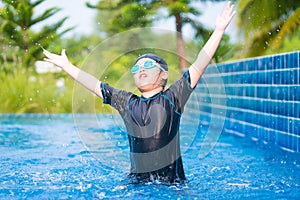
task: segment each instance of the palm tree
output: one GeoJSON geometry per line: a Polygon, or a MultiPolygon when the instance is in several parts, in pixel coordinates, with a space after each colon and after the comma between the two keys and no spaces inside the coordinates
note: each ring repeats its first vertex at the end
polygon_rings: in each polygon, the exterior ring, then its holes
{"type": "Polygon", "coordinates": [[[108,0],[102,0],[95,5],[88,3],[85,4],[90,8],[97,9],[101,12],[98,13],[97,19],[101,20],[100,30],[107,34],[111,35],[128,30],[134,28],[141,27],[145,27],[151,25],[151,20],[147,17],[151,12],[148,4],[143,3],[138,0],[137,1],[127,0],[114,1],[108,0]]]}
{"type": "Polygon", "coordinates": [[[57,30],[60,28],[67,18],[66,17],[53,24],[49,26],[44,26],[41,31],[36,33],[31,31],[31,27],[47,19],[57,13],[61,9],[57,8],[50,8],[45,11],[39,16],[34,16],[34,9],[45,0],[38,0],[34,1],[28,0],[16,1],[6,0],[2,0],[4,7],[0,9],[0,18],[2,21],[1,26],[2,38],[1,42],[8,44],[11,46],[16,47],[22,50],[19,55],[22,59],[22,63],[27,66],[30,66],[31,61],[40,58],[41,53],[39,45],[46,47],[50,44],[50,42],[57,38],[68,31],[72,29],[72,28],[65,30],[60,33],[59,34],[57,30]]]}
{"type": "Polygon", "coordinates": [[[238,0],[238,25],[241,30],[246,42],[245,46],[246,52],[246,56],[252,57],[253,56],[263,55],[267,50],[275,50],[280,48],[283,43],[283,41],[286,36],[295,34],[299,31],[300,25],[300,0],[238,0]]]}
{"type": "Polygon", "coordinates": [[[177,48],[177,55],[179,55],[179,67],[181,71],[185,70],[188,66],[187,67],[188,63],[185,59],[185,53],[184,42],[182,34],[184,25],[189,24],[197,30],[197,34],[204,33],[207,35],[208,31],[204,29],[202,24],[200,24],[194,20],[195,17],[200,15],[202,13],[200,11],[191,5],[192,1],[190,0],[167,0],[163,1],[156,0],[152,1],[152,5],[153,9],[157,10],[161,8],[167,8],[169,17],[174,17],[175,21],[176,28],[177,48]]]}
{"type": "MultiPolygon", "coordinates": [[[[92,8],[96,8],[102,11],[109,11],[110,16],[114,16],[108,21],[111,23],[103,22],[105,31],[111,34],[130,29],[136,27],[143,27],[151,25],[152,21],[160,19],[156,14],[159,9],[164,8],[168,11],[168,17],[174,17],[176,25],[177,36],[177,53],[179,56],[179,66],[181,70],[187,69],[187,62],[185,59],[185,52],[184,43],[182,35],[182,29],[185,24],[191,24],[197,30],[197,34],[202,33],[208,34],[208,31],[205,30],[202,25],[194,21],[192,18],[201,14],[198,10],[191,5],[192,0],[167,0],[163,1],[159,0],[152,0],[148,1],[142,0],[126,0],[116,1],[104,0],[100,2],[95,6],[88,4],[87,5],[92,8]]],[[[99,15],[105,15],[105,12],[100,12],[99,15]]]]}
{"type": "MultiPolygon", "coordinates": [[[[133,28],[149,26],[154,21],[166,17],[165,15],[161,16],[159,12],[163,7],[168,13],[166,18],[173,18],[176,26],[177,54],[179,57],[179,67],[182,71],[186,69],[188,64],[185,58],[185,46],[182,33],[184,25],[190,25],[196,32],[195,38],[199,39],[204,41],[208,39],[212,31],[205,28],[197,19],[197,18],[201,13],[194,3],[199,1],[187,0],[163,0],[165,1],[157,0],[121,0],[117,1],[103,0],[94,6],[87,3],[88,7],[99,9],[101,12],[97,15],[106,20],[101,22],[102,30],[109,34],[113,34],[133,28]]],[[[223,42],[225,48],[229,46],[229,39],[224,38],[225,42],[223,42]]],[[[204,2],[210,1],[213,2],[220,2],[225,0],[200,0],[204,2]]],[[[223,56],[222,50],[215,55],[223,56]]]]}

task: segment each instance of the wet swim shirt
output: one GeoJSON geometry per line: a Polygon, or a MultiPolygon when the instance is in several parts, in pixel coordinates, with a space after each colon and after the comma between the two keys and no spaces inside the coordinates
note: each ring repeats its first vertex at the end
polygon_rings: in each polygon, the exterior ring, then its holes
{"type": "Polygon", "coordinates": [[[126,127],[130,149],[131,170],[130,174],[138,180],[161,180],[169,182],[182,182],[185,178],[180,150],[179,131],[180,119],[185,105],[189,97],[193,90],[190,86],[189,72],[187,70],[178,81],[171,85],[168,89],[157,94],[149,98],[140,97],[130,92],[116,89],[105,83],[101,83],[101,89],[104,103],[109,104],[117,110],[123,119],[126,127]]]}

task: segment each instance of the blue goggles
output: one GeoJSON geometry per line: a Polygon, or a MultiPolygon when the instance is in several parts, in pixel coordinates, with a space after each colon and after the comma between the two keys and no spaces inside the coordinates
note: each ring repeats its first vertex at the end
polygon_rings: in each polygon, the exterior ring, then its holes
{"type": "Polygon", "coordinates": [[[163,71],[167,71],[165,69],[160,66],[156,64],[152,61],[145,61],[143,65],[144,66],[141,66],[137,64],[134,65],[131,70],[132,74],[135,75],[140,69],[142,67],[145,69],[150,69],[158,67],[159,68],[163,71]]]}

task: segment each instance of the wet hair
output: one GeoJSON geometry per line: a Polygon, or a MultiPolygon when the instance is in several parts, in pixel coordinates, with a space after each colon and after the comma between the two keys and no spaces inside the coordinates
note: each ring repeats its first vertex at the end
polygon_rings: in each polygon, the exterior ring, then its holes
{"type": "Polygon", "coordinates": [[[167,80],[169,79],[162,79],[162,86],[164,90],[165,88],[165,87],[167,83],[167,80]]]}

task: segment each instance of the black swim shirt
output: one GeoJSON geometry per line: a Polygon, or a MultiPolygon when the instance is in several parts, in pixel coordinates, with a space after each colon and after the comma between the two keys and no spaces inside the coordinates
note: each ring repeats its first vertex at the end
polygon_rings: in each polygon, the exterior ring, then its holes
{"type": "Polygon", "coordinates": [[[188,99],[193,90],[190,85],[189,71],[186,71],[181,77],[166,90],[159,93],[149,98],[140,97],[130,92],[113,88],[105,83],[101,83],[101,89],[104,103],[109,104],[117,110],[123,119],[125,124],[129,142],[131,167],[130,176],[138,180],[160,180],[170,182],[181,182],[185,180],[184,172],[180,150],[179,129],[181,115],[188,99]]]}

